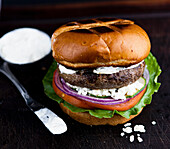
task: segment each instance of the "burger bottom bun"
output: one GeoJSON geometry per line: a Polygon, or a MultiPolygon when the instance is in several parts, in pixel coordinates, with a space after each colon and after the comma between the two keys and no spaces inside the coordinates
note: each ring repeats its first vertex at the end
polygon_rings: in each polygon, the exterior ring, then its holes
{"type": "Polygon", "coordinates": [[[63,111],[64,112],[70,116],[70,117],[79,122],[87,125],[112,125],[114,126],[120,124],[127,123],[125,122],[129,121],[138,115],[142,112],[142,109],[139,113],[135,115],[131,115],[129,119],[126,118],[116,114],[111,118],[99,118],[92,116],[88,113],[84,112],[73,112],[63,105],[63,103],[60,103],[60,106],[63,111]]]}

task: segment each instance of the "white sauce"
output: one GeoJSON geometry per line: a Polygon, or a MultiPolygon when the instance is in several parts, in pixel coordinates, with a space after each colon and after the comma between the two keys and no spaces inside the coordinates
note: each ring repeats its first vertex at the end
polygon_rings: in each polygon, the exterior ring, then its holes
{"type": "Polygon", "coordinates": [[[59,67],[58,67],[61,73],[69,74],[73,74],[77,72],[76,71],[71,69],[69,69],[60,64],[59,63],[59,67]]]}
{"type": "Polygon", "coordinates": [[[35,111],[35,113],[40,119],[43,123],[50,131],[51,132],[54,134],[59,134],[64,133],[67,129],[67,127],[64,121],[54,113],[50,110],[46,108],[43,108],[37,111],[35,111]]]}
{"type": "Polygon", "coordinates": [[[134,68],[140,65],[143,61],[141,61],[141,62],[134,65],[132,65],[128,67],[112,67],[114,66],[106,67],[100,67],[96,69],[93,70],[93,73],[100,74],[111,74],[116,73],[123,70],[130,69],[134,68]]]}
{"type": "Polygon", "coordinates": [[[50,53],[51,49],[51,44],[50,37],[45,33],[36,29],[30,28],[21,28],[12,31],[4,35],[0,40],[0,56],[5,60],[12,63],[17,64],[25,64],[37,61],[38,60],[39,60],[45,56],[50,53]]]}
{"type": "Polygon", "coordinates": [[[91,94],[95,96],[109,96],[115,99],[126,99],[126,96],[130,96],[134,94],[139,90],[145,85],[145,81],[142,77],[138,79],[138,80],[131,84],[118,89],[118,90],[114,88],[115,89],[94,89],[84,88],[76,86],[70,85],[72,84],[66,83],[66,84],[72,88],[74,88],[78,93],[79,94],[84,95],[91,94]]]}
{"type": "MultiPolygon", "coordinates": [[[[116,73],[123,70],[130,69],[134,68],[140,65],[143,61],[140,62],[134,65],[132,65],[128,67],[115,67],[111,66],[107,67],[99,67],[93,70],[93,73],[98,74],[111,74],[116,73]]],[[[72,74],[76,73],[76,71],[71,69],[69,69],[60,64],[59,67],[60,72],[63,73],[68,74],[72,74]]]]}

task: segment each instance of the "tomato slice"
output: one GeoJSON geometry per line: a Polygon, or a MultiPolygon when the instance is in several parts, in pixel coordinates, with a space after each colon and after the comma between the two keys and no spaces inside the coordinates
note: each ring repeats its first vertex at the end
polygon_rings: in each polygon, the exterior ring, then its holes
{"type": "Polygon", "coordinates": [[[132,98],[128,101],[124,103],[113,105],[102,105],[89,102],[84,101],[87,102],[85,103],[91,106],[93,106],[97,108],[108,110],[111,110],[124,111],[128,110],[136,105],[140,100],[144,94],[146,90],[146,86],[140,93],[132,98]]]}
{"type": "Polygon", "coordinates": [[[82,100],[72,96],[68,95],[64,93],[59,89],[58,88],[55,84],[53,78],[53,83],[52,83],[54,91],[56,92],[56,94],[64,100],[72,105],[73,105],[77,107],[89,109],[99,108],[101,109],[110,110],[125,111],[135,106],[140,100],[144,94],[146,90],[146,86],[139,94],[132,98],[128,101],[124,103],[113,105],[104,105],[93,103],[86,101],[82,101],[82,100]]]}
{"type": "Polygon", "coordinates": [[[54,82],[54,79],[52,84],[53,88],[57,95],[67,102],[70,103],[70,104],[80,108],[93,109],[95,108],[93,107],[88,104],[87,104],[83,101],[79,99],[72,96],[70,96],[66,94],[65,94],[60,90],[58,89],[54,82]]]}

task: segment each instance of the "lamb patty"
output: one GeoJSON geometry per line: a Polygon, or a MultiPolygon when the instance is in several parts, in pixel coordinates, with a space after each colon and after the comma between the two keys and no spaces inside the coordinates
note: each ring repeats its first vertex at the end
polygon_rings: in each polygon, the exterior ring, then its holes
{"type": "Polygon", "coordinates": [[[95,74],[92,69],[84,69],[80,70],[73,74],[70,74],[60,73],[60,70],[59,72],[60,78],[61,76],[64,80],[72,85],[78,86],[80,87],[84,87],[92,89],[105,89],[116,88],[120,88],[129,84],[131,84],[141,77],[143,74],[145,66],[145,61],[138,66],[134,68],[130,69],[126,69],[116,73],[110,74],[95,74]]]}

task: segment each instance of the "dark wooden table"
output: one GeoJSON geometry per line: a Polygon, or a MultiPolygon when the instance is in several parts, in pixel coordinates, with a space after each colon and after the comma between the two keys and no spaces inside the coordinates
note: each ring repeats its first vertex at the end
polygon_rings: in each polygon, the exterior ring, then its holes
{"type": "MultiPolygon", "coordinates": [[[[129,139],[119,136],[122,131],[123,125],[114,126],[86,126],[75,121],[70,118],[61,111],[57,103],[46,97],[43,91],[42,80],[53,60],[51,54],[40,61],[33,64],[21,66],[9,65],[12,71],[27,90],[31,96],[40,102],[60,116],[67,123],[68,131],[60,135],[52,135],[26,106],[20,94],[13,84],[4,76],[0,73],[0,148],[3,149],[51,149],[55,148],[56,149],[92,149],[109,149],[146,148],[150,149],[163,148],[170,148],[170,26],[170,16],[169,3],[159,4],[151,8],[152,4],[145,4],[147,9],[144,9],[143,5],[131,4],[133,7],[134,12],[128,10],[131,8],[129,4],[121,5],[114,3],[104,5],[100,5],[100,7],[109,9],[97,15],[99,11],[98,7],[94,7],[94,4],[89,8],[91,14],[85,12],[78,15],[74,15],[80,6],[75,5],[77,9],[73,9],[73,5],[70,6],[66,5],[65,9],[73,12],[72,14],[56,15],[49,19],[47,13],[43,19],[43,14],[39,16],[32,13],[27,13],[34,11],[38,13],[39,11],[43,12],[43,10],[51,14],[55,6],[37,8],[31,9],[31,7],[25,9],[17,7],[13,8],[3,8],[0,25],[0,36],[13,29],[20,27],[34,27],[42,30],[46,32],[51,36],[54,30],[60,25],[68,21],[80,18],[86,18],[94,16],[113,16],[131,19],[133,20],[147,31],[151,40],[152,47],[151,51],[156,57],[163,71],[159,79],[162,84],[158,93],[154,94],[152,103],[146,107],[140,115],[131,121],[132,125],[141,124],[145,126],[146,130],[147,131],[140,136],[145,140],[141,143],[138,143],[136,139],[133,143],[129,143],[129,139]],[[121,12],[117,9],[116,13],[115,9],[120,7],[121,8],[126,7],[125,11],[121,12]],[[152,121],[156,121],[157,123],[154,127],[151,123],[152,121]],[[25,13],[16,13],[22,11],[25,13]],[[94,12],[91,10],[93,6],[94,12]]],[[[86,4],[84,9],[88,10],[89,5],[86,4]]],[[[62,10],[63,12],[64,6],[57,11],[62,10]]]]}

